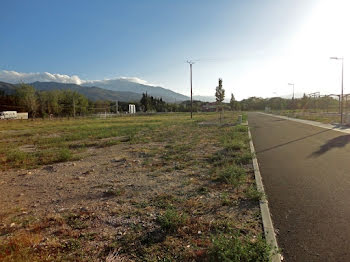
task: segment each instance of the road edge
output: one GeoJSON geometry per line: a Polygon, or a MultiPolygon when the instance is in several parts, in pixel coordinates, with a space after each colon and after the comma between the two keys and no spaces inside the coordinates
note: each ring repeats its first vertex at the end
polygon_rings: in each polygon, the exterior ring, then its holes
{"type": "MultiPolygon", "coordinates": [[[[275,232],[273,225],[270,211],[268,206],[268,202],[266,198],[259,201],[260,208],[263,225],[264,233],[267,243],[271,245],[273,254],[271,262],[281,262],[283,258],[281,254],[275,252],[279,250],[276,237],[275,232]]],[[[250,148],[252,154],[252,158],[255,178],[256,185],[258,191],[262,193],[266,196],[261,176],[257,159],[255,154],[255,150],[250,130],[249,125],[248,126],[248,132],[250,148]]]]}

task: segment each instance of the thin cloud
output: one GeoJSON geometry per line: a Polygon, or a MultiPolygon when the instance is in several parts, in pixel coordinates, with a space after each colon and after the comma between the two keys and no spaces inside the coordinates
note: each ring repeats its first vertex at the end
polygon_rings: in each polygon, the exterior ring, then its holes
{"type": "Polygon", "coordinates": [[[62,74],[53,74],[48,72],[36,73],[27,73],[12,71],[2,70],[0,73],[0,81],[15,84],[23,82],[26,83],[30,83],[38,81],[43,82],[71,83],[80,85],[83,84],[108,83],[109,81],[118,80],[123,80],[140,84],[151,86],[157,86],[150,83],[145,80],[135,77],[120,77],[111,79],[97,80],[84,80],[79,77],[80,76],[74,75],[71,76],[62,74]]]}
{"type": "Polygon", "coordinates": [[[79,78],[79,77],[75,75],[71,76],[60,74],[54,74],[46,72],[40,73],[25,73],[13,71],[9,71],[4,70],[0,71],[0,79],[1,81],[10,83],[15,84],[22,82],[27,83],[36,82],[34,81],[49,82],[70,83],[78,84],[82,84],[84,81],[79,78]]]}
{"type": "Polygon", "coordinates": [[[124,80],[130,82],[146,85],[151,86],[157,86],[155,85],[150,83],[145,80],[135,77],[119,77],[117,78],[108,79],[100,80],[88,80],[84,81],[84,84],[90,84],[103,83],[107,83],[114,80],[124,80]]]}

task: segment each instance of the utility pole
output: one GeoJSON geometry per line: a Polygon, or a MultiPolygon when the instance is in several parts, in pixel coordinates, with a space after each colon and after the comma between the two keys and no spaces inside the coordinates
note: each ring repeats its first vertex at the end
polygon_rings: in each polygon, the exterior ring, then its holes
{"type": "Polygon", "coordinates": [[[191,96],[191,118],[192,120],[193,108],[192,93],[192,65],[195,63],[192,61],[187,61],[187,62],[190,66],[190,80],[191,96]]]}
{"type": "Polygon", "coordinates": [[[116,115],[118,112],[118,100],[116,100],[116,115]]]}

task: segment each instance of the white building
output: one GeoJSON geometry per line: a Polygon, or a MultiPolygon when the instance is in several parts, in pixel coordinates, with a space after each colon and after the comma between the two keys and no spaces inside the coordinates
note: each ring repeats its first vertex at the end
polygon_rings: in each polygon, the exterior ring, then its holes
{"type": "Polygon", "coordinates": [[[135,114],[136,112],[136,108],[134,104],[129,104],[129,114],[135,114]]]}

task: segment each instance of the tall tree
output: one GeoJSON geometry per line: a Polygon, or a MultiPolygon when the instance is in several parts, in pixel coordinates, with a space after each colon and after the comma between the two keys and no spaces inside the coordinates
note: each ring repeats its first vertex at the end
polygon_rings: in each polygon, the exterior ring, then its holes
{"type": "Polygon", "coordinates": [[[225,90],[223,89],[222,82],[223,82],[221,78],[219,78],[219,84],[216,88],[215,96],[216,98],[216,102],[218,106],[218,110],[220,111],[220,122],[221,124],[222,114],[222,103],[224,99],[225,95],[225,90]]]}
{"type": "Polygon", "coordinates": [[[236,105],[236,101],[234,96],[232,92],[231,94],[230,105],[232,111],[235,109],[236,105]]]}
{"type": "Polygon", "coordinates": [[[31,116],[35,117],[35,115],[37,111],[38,106],[36,92],[33,86],[32,86],[25,84],[20,84],[16,91],[15,95],[19,105],[23,106],[28,112],[31,116]]]}

